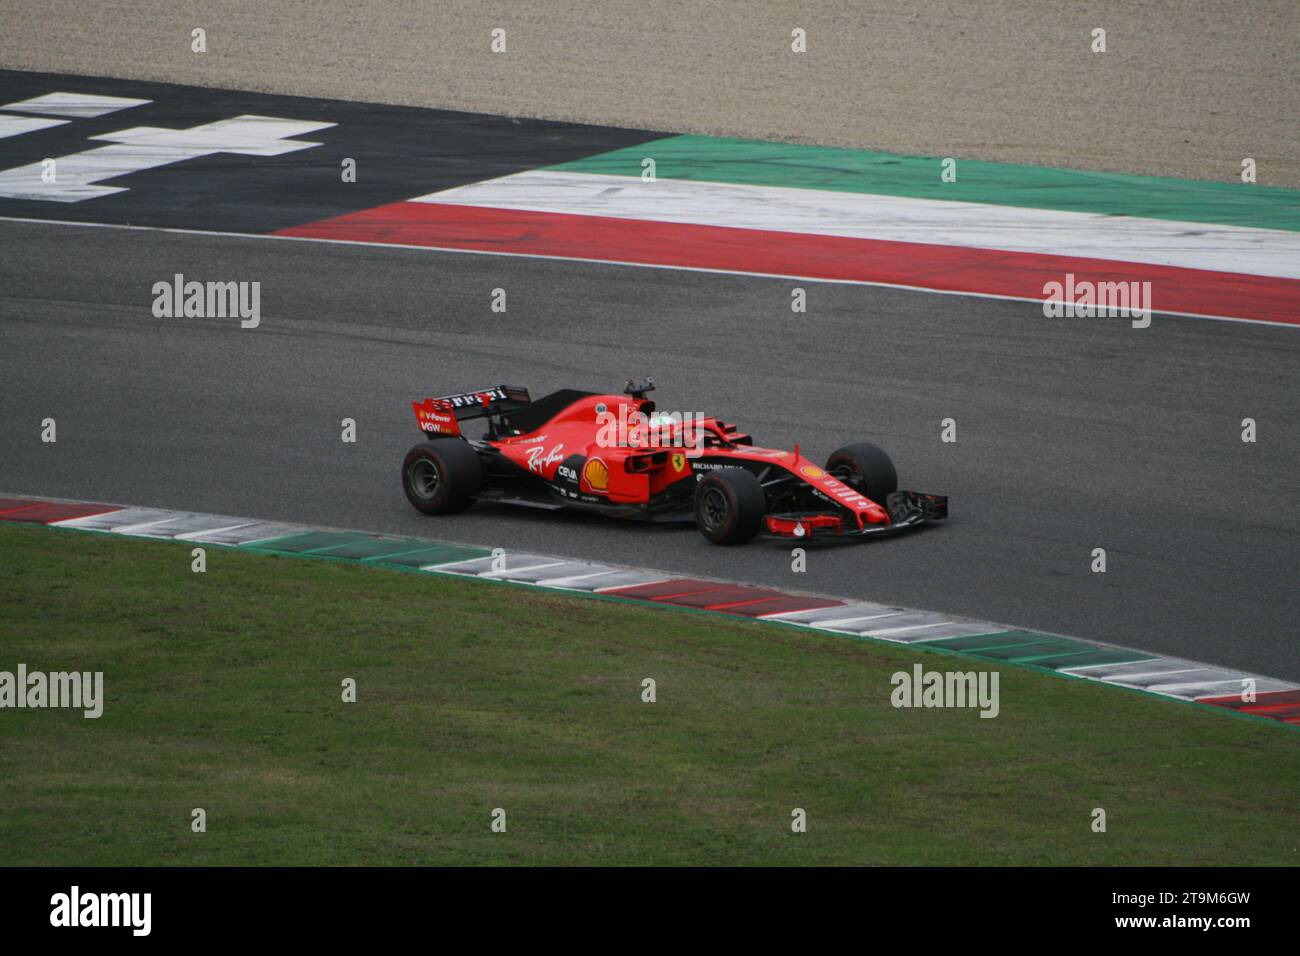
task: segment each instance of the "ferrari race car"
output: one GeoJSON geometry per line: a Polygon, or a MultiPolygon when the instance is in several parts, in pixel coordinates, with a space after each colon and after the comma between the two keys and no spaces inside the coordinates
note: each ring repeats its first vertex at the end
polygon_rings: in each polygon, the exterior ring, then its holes
{"type": "Polygon", "coordinates": [[[743,543],[761,533],[790,539],[873,535],[900,531],[947,516],[947,497],[898,490],[894,464],[883,450],[867,442],[845,445],[819,467],[798,452],[761,448],[734,425],[701,415],[661,414],[647,395],[654,387],[653,378],[627,384],[623,394],[602,394],[565,388],[533,401],[525,388],[503,385],[411,403],[426,440],[409,450],[402,464],[402,483],[409,502],[422,513],[437,515],[459,512],[478,499],[551,510],[566,508],[653,522],[694,522],[705,537],[720,545],[743,543]],[[486,424],[485,433],[473,438],[463,433],[461,425],[478,418],[486,424]]]}

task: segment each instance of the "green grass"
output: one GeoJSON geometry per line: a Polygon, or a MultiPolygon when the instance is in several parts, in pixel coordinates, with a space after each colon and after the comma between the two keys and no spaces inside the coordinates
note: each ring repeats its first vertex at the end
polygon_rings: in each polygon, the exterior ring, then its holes
{"type": "Polygon", "coordinates": [[[68,710],[0,710],[0,864],[1288,864],[1300,863],[1300,737],[1287,728],[1031,671],[1001,668],[1001,716],[981,720],[974,710],[894,710],[890,675],[919,661],[938,671],[986,666],[956,658],[707,615],[344,564],[208,549],[206,574],[191,573],[189,545],[0,525],[0,670],[103,670],[106,706],[99,721],[68,710]],[[344,677],[358,680],[358,703],[339,700],[344,677]],[[808,833],[790,832],[794,807],[807,809],[808,833]],[[1107,810],[1108,833],[1091,832],[1092,808],[1107,810]],[[190,832],[194,807],[207,809],[207,833],[190,832]],[[657,680],[658,702],[640,701],[645,676],[657,680]],[[507,810],[507,833],[490,832],[490,813],[507,810]]]}

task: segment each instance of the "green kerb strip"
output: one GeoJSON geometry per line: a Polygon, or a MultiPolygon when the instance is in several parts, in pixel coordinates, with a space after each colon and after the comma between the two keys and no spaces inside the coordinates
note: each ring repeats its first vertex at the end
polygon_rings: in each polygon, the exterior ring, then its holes
{"type": "Polygon", "coordinates": [[[289,553],[298,554],[316,551],[372,540],[371,536],[358,532],[306,532],[277,538],[251,542],[240,546],[244,549],[274,553],[289,553]]]}
{"type": "Polygon", "coordinates": [[[367,538],[363,540],[350,542],[310,552],[323,557],[359,559],[363,560],[398,555],[416,550],[429,548],[428,540],[406,539],[367,538]]]}
{"type": "Polygon", "coordinates": [[[965,652],[985,652],[1005,648],[1017,648],[1040,643],[1045,640],[1052,640],[1050,636],[1034,632],[1020,631],[1004,631],[991,633],[939,639],[923,642],[928,646],[938,646],[950,650],[965,652]]]}
{"type": "Polygon", "coordinates": [[[374,557],[365,559],[365,563],[372,564],[392,565],[411,568],[437,564],[444,564],[490,556],[491,552],[485,549],[454,545],[445,545],[429,546],[428,542],[422,542],[425,546],[417,550],[394,555],[374,557]]]}
{"type": "Polygon", "coordinates": [[[490,550],[459,545],[434,543],[424,539],[401,539],[383,538],[360,532],[318,532],[312,531],[253,542],[240,546],[246,550],[275,554],[294,554],[337,559],[352,559],[371,564],[390,565],[412,568],[484,557],[490,554],[490,550]]]}
{"type": "MultiPolygon", "coordinates": [[[[547,168],[555,170],[642,177],[644,159],[653,158],[656,178],[708,181],[759,186],[816,189],[922,199],[959,201],[1029,208],[1300,231],[1300,191],[1231,181],[1212,182],[1007,164],[958,159],[955,182],[942,182],[942,158],[905,156],[879,152],[686,135],[605,153],[547,168]]],[[[1237,174],[1236,169],[1224,168],[1225,179],[1237,174]]]]}
{"type": "Polygon", "coordinates": [[[1076,639],[1019,631],[996,634],[943,639],[925,642],[917,646],[942,648],[977,658],[1029,665],[1051,669],[1120,663],[1149,659],[1152,655],[1148,653],[1118,648],[1101,647],[1076,639]]]}

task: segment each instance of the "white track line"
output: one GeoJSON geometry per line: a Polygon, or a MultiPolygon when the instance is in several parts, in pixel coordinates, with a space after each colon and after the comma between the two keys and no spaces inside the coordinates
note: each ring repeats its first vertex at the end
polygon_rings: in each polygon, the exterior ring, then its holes
{"type": "MultiPolygon", "coordinates": [[[[760,278],[795,280],[802,282],[898,289],[937,295],[1030,303],[1039,306],[1053,303],[1039,298],[950,290],[866,280],[831,279],[790,274],[671,265],[570,256],[562,256],[397,243],[383,243],[364,241],[178,228],[0,216],[0,222],[19,222],[33,224],[131,230],[221,238],[289,241],[381,249],[386,248],[426,252],[519,258],[547,261],[577,262],[607,266],[620,266],[760,278]]],[[[1200,313],[1153,310],[1153,314],[1236,323],[1245,325],[1300,329],[1300,324],[1268,320],[1246,319],[1200,313]]]]}
{"type": "Polygon", "coordinates": [[[221,527],[201,529],[176,535],[174,536],[174,540],[187,541],[203,536],[213,534],[218,534],[255,524],[255,521],[242,521],[238,523],[221,527]]]}
{"type": "Polygon", "coordinates": [[[899,610],[880,614],[829,620],[818,620],[810,622],[787,622],[796,623],[817,628],[842,628],[855,622],[876,620],[884,618],[895,617],[906,612],[899,610]]]}
{"type": "MultiPolygon", "coordinates": [[[[487,579],[510,580],[510,575],[538,570],[550,567],[556,567],[572,563],[571,561],[562,559],[538,564],[532,564],[495,571],[481,572],[476,576],[487,579]]],[[[536,582],[522,582],[526,583],[538,583],[536,582]]]]}
{"type": "Polygon", "coordinates": [[[889,635],[902,633],[911,631],[924,630],[956,622],[945,620],[930,623],[880,630],[874,628],[863,631],[862,633],[875,637],[888,638],[889,635]]]}

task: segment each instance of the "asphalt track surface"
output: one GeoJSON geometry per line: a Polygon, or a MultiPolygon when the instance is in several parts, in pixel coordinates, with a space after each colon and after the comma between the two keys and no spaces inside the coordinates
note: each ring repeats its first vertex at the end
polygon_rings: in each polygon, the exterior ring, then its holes
{"type": "Polygon", "coordinates": [[[1045,319],[1038,305],[862,286],[808,283],[808,312],[791,314],[789,280],[382,247],[0,221],[0,491],[112,501],[324,524],[668,568],[679,572],[905,604],[1108,641],[1296,679],[1300,541],[1294,474],[1300,448],[1295,397],[1300,338],[1290,329],[1157,316],[1146,330],[1117,319],[1045,319]],[[741,423],[762,443],[824,456],[845,441],[872,439],[892,452],[904,486],[952,495],[952,520],[907,536],[846,546],[810,547],[806,574],[792,574],[789,542],[760,542],[731,550],[709,545],[696,531],[480,505],[454,518],[430,519],[413,512],[400,491],[398,468],[403,451],[420,440],[408,402],[428,395],[505,382],[527,385],[535,395],[563,386],[618,390],[625,376],[657,375],[660,409],[711,413],[741,423]],[[262,283],[262,326],[244,331],[234,319],[155,319],[151,285],[178,272],[192,278],[254,277],[262,283]],[[58,443],[40,442],[41,420],[58,421],[58,443]],[[507,314],[489,310],[494,288],[507,289],[507,314]],[[357,443],[339,440],[343,418],[357,421],[357,443]],[[1240,440],[1245,416],[1258,422],[1258,442],[1240,440]],[[1089,570],[1097,547],[1107,549],[1107,573],[1089,570]],[[957,442],[940,441],[944,418],[956,419],[957,442]]]}
{"type": "Polygon", "coordinates": [[[183,160],[117,177],[103,185],[126,188],[117,194],[74,203],[0,197],[0,216],[118,223],[241,232],[267,232],[495,177],[660,139],[664,133],[441,110],[421,110],[315,97],[279,96],[96,77],[90,78],[0,70],[0,103],[21,101],[56,91],[145,99],[149,103],[90,118],[78,118],[39,132],[0,138],[0,170],[107,146],[95,137],[137,127],[185,130],[245,114],[330,124],[296,139],[315,145],[275,156],[258,156],[225,151],[198,159],[183,160]],[[342,183],[341,165],[346,158],[355,162],[356,182],[342,183]]]}

